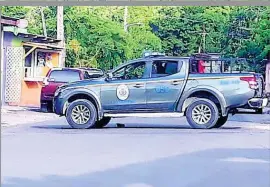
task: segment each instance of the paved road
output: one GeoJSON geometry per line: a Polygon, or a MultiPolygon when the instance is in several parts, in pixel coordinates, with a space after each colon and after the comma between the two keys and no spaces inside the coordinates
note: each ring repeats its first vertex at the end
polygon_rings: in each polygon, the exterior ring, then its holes
{"type": "Polygon", "coordinates": [[[62,117],[56,120],[2,129],[2,160],[1,164],[2,174],[2,187],[57,187],[61,186],[68,187],[198,187],[270,187],[270,137],[269,124],[259,124],[248,122],[229,121],[222,129],[200,130],[190,129],[184,118],[178,119],[138,119],[134,118],[118,119],[117,121],[126,124],[126,128],[117,128],[114,119],[107,128],[101,129],[80,130],[70,129],[62,117]]]}

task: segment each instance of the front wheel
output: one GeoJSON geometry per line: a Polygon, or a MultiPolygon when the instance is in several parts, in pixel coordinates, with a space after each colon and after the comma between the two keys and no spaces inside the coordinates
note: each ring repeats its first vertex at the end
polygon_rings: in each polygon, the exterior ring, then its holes
{"type": "Polygon", "coordinates": [[[69,124],[72,128],[80,129],[84,129],[91,128],[95,127],[96,123],[97,115],[97,111],[93,103],[88,100],[84,99],[80,99],[72,102],[69,106],[67,110],[66,117],[66,119],[69,124]]]}
{"type": "Polygon", "coordinates": [[[218,120],[219,116],[219,112],[217,107],[215,103],[208,99],[202,98],[196,98],[188,107],[186,113],[186,117],[188,122],[192,128],[199,129],[208,129],[213,128],[216,124],[218,120]]]}

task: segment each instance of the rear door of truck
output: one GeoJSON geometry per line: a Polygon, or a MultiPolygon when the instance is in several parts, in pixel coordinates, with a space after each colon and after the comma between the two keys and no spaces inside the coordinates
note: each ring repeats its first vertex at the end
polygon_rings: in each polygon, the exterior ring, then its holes
{"type": "Polygon", "coordinates": [[[175,107],[177,101],[181,95],[184,87],[187,73],[187,68],[188,62],[187,64],[188,59],[153,59],[150,69],[151,75],[150,73],[150,78],[146,82],[146,91],[147,109],[153,110],[164,111],[173,111],[175,107]]]}

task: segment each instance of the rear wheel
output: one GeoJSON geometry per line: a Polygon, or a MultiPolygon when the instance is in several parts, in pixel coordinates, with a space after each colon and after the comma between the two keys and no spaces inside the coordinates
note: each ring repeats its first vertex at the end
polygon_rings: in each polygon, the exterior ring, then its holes
{"type": "Polygon", "coordinates": [[[93,103],[88,100],[84,99],[80,99],[72,102],[69,106],[67,110],[66,117],[66,119],[69,124],[72,128],[81,129],[93,128],[96,126],[97,112],[95,107],[93,103]]]}
{"type": "Polygon", "coordinates": [[[209,129],[214,127],[218,120],[219,116],[219,112],[217,107],[215,103],[208,99],[202,98],[196,98],[188,107],[186,113],[186,117],[188,122],[192,128],[199,129],[209,129]]]}
{"type": "Polygon", "coordinates": [[[103,117],[102,119],[96,122],[95,126],[96,128],[100,128],[104,127],[110,122],[111,118],[109,117],[103,117]]]}
{"type": "Polygon", "coordinates": [[[223,126],[227,121],[228,119],[228,115],[226,116],[220,116],[220,117],[217,122],[215,126],[212,128],[219,128],[223,126]]]}

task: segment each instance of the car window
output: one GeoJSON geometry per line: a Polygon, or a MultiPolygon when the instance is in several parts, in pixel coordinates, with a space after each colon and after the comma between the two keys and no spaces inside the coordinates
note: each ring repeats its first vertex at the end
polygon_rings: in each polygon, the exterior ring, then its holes
{"type": "Polygon", "coordinates": [[[83,72],[84,78],[85,79],[99,78],[99,77],[103,76],[103,72],[102,71],[92,70],[88,70],[90,71],[85,71],[83,72]]]}
{"type": "Polygon", "coordinates": [[[146,63],[144,62],[139,62],[131,64],[130,64],[118,70],[113,73],[113,78],[125,80],[136,79],[140,79],[145,77],[146,69],[146,63]]]}
{"type": "Polygon", "coordinates": [[[53,70],[50,74],[49,79],[54,79],[54,82],[72,82],[80,80],[80,75],[78,71],[64,70],[53,70]]]}
{"type": "Polygon", "coordinates": [[[152,65],[152,73],[151,77],[153,78],[158,77],[162,77],[174,74],[178,72],[178,62],[176,61],[154,61],[152,65]]]}
{"type": "Polygon", "coordinates": [[[83,71],[84,79],[90,79],[91,77],[87,71],[85,71],[84,73],[83,71]]]}
{"type": "Polygon", "coordinates": [[[114,72],[113,73],[113,77],[115,78],[119,78],[120,79],[124,78],[125,70],[126,67],[127,66],[123,67],[118,70],[114,72]]]}

